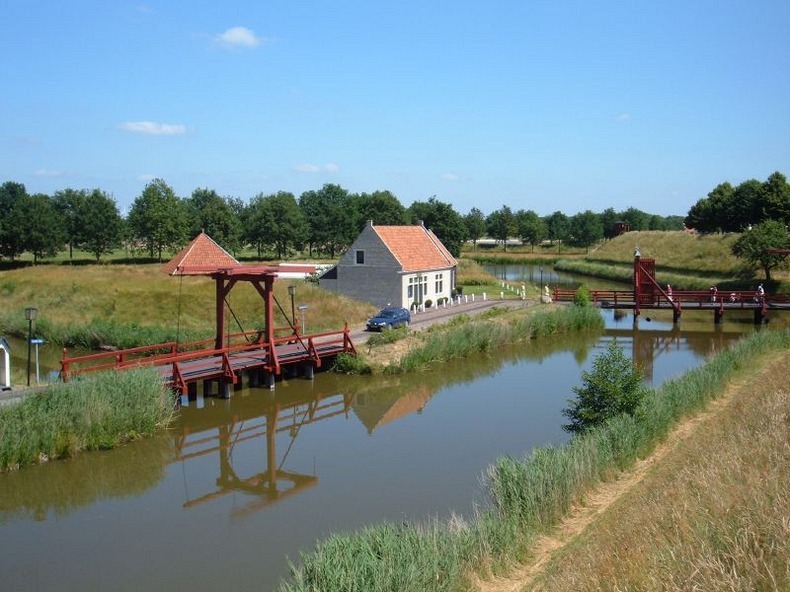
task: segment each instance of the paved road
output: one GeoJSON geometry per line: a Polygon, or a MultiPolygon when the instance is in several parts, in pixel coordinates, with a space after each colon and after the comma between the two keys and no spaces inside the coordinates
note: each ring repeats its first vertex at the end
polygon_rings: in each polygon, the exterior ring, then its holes
{"type": "MultiPolygon", "coordinates": [[[[461,314],[474,315],[495,307],[517,308],[534,305],[537,301],[510,299],[490,299],[484,300],[478,299],[474,301],[452,306],[431,308],[423,312],[412,313],[410,326],[411,330],[421,330],[437,323],[441,323],[461,314]]],[[[371,334],[363,328],[357,329],[352,327],[351,337],[354,344],[366,343],[371,334]]]]}

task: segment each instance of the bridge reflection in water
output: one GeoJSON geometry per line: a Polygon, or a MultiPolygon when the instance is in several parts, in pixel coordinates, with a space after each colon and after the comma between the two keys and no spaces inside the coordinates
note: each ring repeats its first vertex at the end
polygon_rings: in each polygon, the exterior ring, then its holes
{"type": "MultiPolygon", "coordinates": [[[[436,391],[424,385],[409,389],[398,388],[398,381],[382,380],[370,389],[357,390],[354,394],[323,394],[312,391],[293,396],[283,390],[256,389],[249,397],[251,405],[233,405],[220,400],[219,418],[215,409],[210,413],[202,408],[207,402],[202,398],[188,402],[181,410],[182,424],[174,433],[175,454],[173,461],[182,464],[186,482],[190,474],[190,462],[215,457],[217,476],[211,489],[197,494],[190,493],[191,486],[186,487],[184,508],[192,508],[231,493],[244,493],[257,499],[232,511],[237,517],[255,511],[317,485],[319,476],[292,471],[285,468],[289,455],[302,431],[313,424],[340,416],[349,419],[353,413],[371,435],[379,427],[413,413],[419,413],[436,391]],[[261,443],[266,453],[259,456],[263,463],[263,469],[246,475],[234,465],[234,448],[248,442],[261,443]],[[211,415],[210,424],[200,418],[211,415]]],[[[250,454],[240,455],[243,464],[249,464],[250,454]]]]}
{"type": "MultiPolygon", "coordinates": [[[[682,329],[680,325],[674,324],[668,329],[642,329],[637,321],[629,329],[609,328],[605,330],[605,335],[613,339],[630,354],[633,361],[642,371],[647,382],[653,383],[655,362],[670,351],[679,351],[685,348],[705,357],[712,355],[723,349],[744,333],[737,331],[724,331],[719,324],[714,331],[701,329],[697,330],[682,329]]],[[[598,343],[599,348],[605,347],[608,343],[598,343]]]]}
{"type": "Polygon", "coordinates": [[[341,394],[325,395],[314,393],[295,398],[283,392],[261,389],[254,395],[256,404],[243,406],[226,406],[217,424],[217,416],[212,414],[212,426],[201,425],[200,416],[203,401],[199,399],[181,410],[185,420],[175,435],[175,461],[183,464],[187,476],[190,461],[212,455],[216,456],[218,475],[215,482],[216,488],[192,498],[189,493],[184,505],[185,509],[196,506],[233,492],[238,492],[255,496],[257,500],[237,512],[255,511],[317,484],[318,478],[314,475],[302,474],[284,469],[288,454],[304,426],[341,415],[348,417],[354,396],[341,394]],[[261,441],[265,447],[263,470],[243,477],[234,465],[233,449],[248,441],[261,441]],[[277,435],[285,435],[289,444],[277,459],[277,435]]]}
{"type": "MultiPolygon", "coordinates": [[[[370,435],[384,425],[422,411],[436,392],[436,388],[424,383],[404,387],[398,379],[381,376],[380,380],[354,384],[353,394],[325,394],[307,388],[294,393],[289,387],[271,391],[267,389],[251,389],[248,395],[229,401],[214,399],[192,400],[181,409],[182,420],[174,435],[175,453],[174,461],[182,463],[187,484],[184,507],[192,508],[232,493],[242,493],[255,499],[233,510],[234,515],[239,517],[258,510],[317,485],[319,477],[314,472],[308,473],[287,469],[289,454],[295,449],[297,438],[319,422],[338,417],[358,420],[370,435]],[[204,478],[198,488],[190,483],[190,465],[199,459],[207,461],[217,475],[209,487],[204,478]],[[246,443],[255,446],[262,454],[238,454],[240,468],[234,464],[234,449],[246,443]],[[260,465],[250,469],[250,458],[260,458],[260,465]],[[200,409],[210,401],[217,402],[210,410],[200,409]]],[[[636,324],[628,329],[608,328],[595,348],[604,349],[609,339],[613,339],[628,352],[643,371],[646,381],[653,383],[654,363],[668,352],[689,349],[706,356],[726,347],[738,336],[739,332],[699,330],[682,330],[677,324],[668,329],[641,329],[636,324]]],[[[198,473],[207,469],[203,466],[198,473]]]]}

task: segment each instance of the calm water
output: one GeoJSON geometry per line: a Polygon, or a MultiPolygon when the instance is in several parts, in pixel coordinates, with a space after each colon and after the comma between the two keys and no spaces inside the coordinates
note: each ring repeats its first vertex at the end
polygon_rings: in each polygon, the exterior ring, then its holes
{"type": "Polygon", "coordinates": [[[238,390],[230,400],[208,399],[189,402],[170,432],[111,452],[84,454],[74,460],[47,464],[0,476],[0,520],[2,589],[14,590],[216,590],[272,590],[287,572],[287,557],[294,559],[328,534],[386,520],[423,520],[455,513],[472,516],[476,504],[486,503],[481,477],[486,467],[501,454],[524,455],[537,445],[566,442],[561,411],[596,354],[614,338],[641,362],[654,385],[676,376],[752,328],[751,324],[730,319],[714,330],[711,317],[685,318],[679,329],[662,319],[640,320],[636,331],[631,317],[616,319],[609,311],[605,334],[536,343],[501,351],[487,358],[444,365],[435,371],[406,378],[349,378],[320,373],[313,382],[300,379],[277,383],[276,390],[238,390]]]}

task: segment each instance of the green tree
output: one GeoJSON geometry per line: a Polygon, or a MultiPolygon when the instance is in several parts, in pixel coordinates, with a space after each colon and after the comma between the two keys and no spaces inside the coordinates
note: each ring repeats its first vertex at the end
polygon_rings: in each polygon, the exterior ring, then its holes
{"type": "Polygon", "coordinates": [[[182,246],[187,241],[188,218],[183,202],[162,179],[155,179],[146,186],[141,195],[136,198],[131,207],[128,218],[129,229],[133,239],[141,242],[145,245],[150,257],[157,257],[161,262],[163,250],[170,248],[174,250],[182,246]]]}
{"type": "Polygon", "coordinates": [[[518,230],[515,216],[512,211],[508,206],[504,205],[501,208],[493,212],[487,217],[486,224],[487,232],[489,236],[502,243],[505,251],[507,250],[507,243],[510,238],[516,236],[518,230]]]}
{"type": "Polygon", "coordinates": [[[215,191],[205,188],[194,190],[190,198],[184,201],[189,215],[190,223],[190,236],[197,236],[202,230],[229,252],[237,253],[241,246],[242,229],[240,220],[229,201],[218,195],[215,191]]]}
{"type": "Polygon", "coordinates": [[[77,190],[68,188],[66,189],[57,191],[53,196],[54,205],[62,218],[65,232],[65,239],[68,244],[69,250],[69,260],[73,259],[73,249],[82,242],[82,225],[79,219],[78,213],[88,194],[86,190],[77,190]]]}
{"type": "Polygon", "coordinates": [[[762,208],[763,220],[771,219],[783,222],[786,226],[790,226],[790,187],[784,175],[778,172],[774,172],[762,186],[762,208]]]}
{"type": "Polygon", "coordinates": [[[471,240],[475,249],[477,241],[484,236],[486,229],[485,217],[482,211],[473,207],[468,214],[463,217],[464,224],[466,228],[466,234],[469,240],[471,240]]]}
{"type": "Polygon", "coordinates": [[[33,255],[35,264],[40,258],[47,256],[53,256],[62,249],[65,236],[65,231],[62,219],[54,205],[52,198],[44,194],[36,194],[32,196],[22,196],[16,203],[9,217],[9,225],[13,227],[17,233],[20,250],[29,252],[33,255]]]}
{"type": "Polygon", "coordinates": [[[524,244],[530,244],[532,253],[534,250],[534,246],[540,243],[547,237],[548,233],[546,226],[543,220],[537,213],[532,210],[520,210],[515,213],[517,231],[517,235],[524,244]]]}
{"type": "Polygon", "coordinates": [[[123,228],[123,222],[114,199],[98,188],[84,196],[78,204],[74,219],[80,231],[72,236],[79,236],[79,246],[94,255],[97,263],[101,261],[101,256],[110,253],[120,245],[123,228]]]}
{"type": "Polygon", "coordinates": [[[732,253],[739,258],[745,259],[752,268],[761,268],[764,272],[766,282],[771,281],[771,270],[783,264],[786,260],[787,254],[771,252],[772,249],[790,249],[790,233],[784,223],[776,220],[767,220],[744,232],[732,246],[732,253]]]}
{"type": "Polygon", "coordinates": [[[244,240],[249,244],[256,248],[258,259],[261,259],[265,247],[272,244],[269,240],[269,230],[274,224],[271,211],[267,206],[267,200],[264,194],[259,194],[253,198],[245,209],[242,218],[244,240]]]}
{"type": "Polygon", "coordinates": [[[600,216],[589,210],[575,215],[570,219],[570,233],[573,244],[583,247],[589,252],[589,247],[604,238],[604,231],[600,216]]]}
{"type": "Polygon", "coordinates": [[[466,227],[460,214],[455,210],[451,204],[443,202],[433,196],[425,202],[414,201],[409,208],[412,223],[423,222],[426,228],[431,230],[454,257],[460,256],[461,248],[467,237],[466,227]]]}
{"type": "Polygon", "coordinates": [[[13,259],[19,255],[24,251],[20,229],[16,227],[12,222],[12,215],[15,208],[20,201],[28,196],[25,186],[22,184],[9,181],[3,184],[0,188],[0,256],[7,257],[13,259]]]}
{"type": "Polygon", "coordinates": [[[554,243],[558,244],[558,251],[560,251],[562,243],[568,240],[570,236],[570,225],[568,216],[560,211],[556,211],[543,219],[547,229],[548,238],[554,243]]]}
{"type": "Polygon", "coordinates": [[[353,242],[360,230],[355,225],[355,212],[347,190],[335,184],[325,184],[321,190],[304,192],[299,199],[299,205],[303,212],[309,226],[308,239],[311,255],[314,248],[327,253],[334,258],[338,251],[353,242]]]}
{"type": "Polygon", "coordinates": [[[377,191],[370,193],[357,194],[350,196],[355,216],[354,226],[359,234],[370,219],[375,225],[390,225],[394,226],[405,225],[409,223],[409,216],[408,212],[395,195],[388,191],[377,191]]]}
{"type": "Polygon", "coordinates": [[[266,246],[270,246],[275,249],[279,258],[283,258],[287,256],[289,248],[300,249],[307,240],[309,229],[306,219],[293,194],[286,192],[279,192],[273,195],[256,197],[253,203],[254,207],[254,219],[257,223],[262,225],[253,235],[257,243],[266,246]]]}
{"type": "Polygon", "coordinates": [[[725,232],[741,232],[749,227],[759,223],[765,219],[763,211],[763,184],[754,178],[740,184],[732,191],[730,201],[723,203],[719,214],[721,230],[725,232]]]}
{"type": "Polygon", "coordinates": [[[618,234],[615,227],[616,223],[620,221],[618,214],[611,207],[604,210],[600,215],[602,225],[605,239],[609,239],[614,238],[618,234]]]}
{"type": "Polygon", "coordinates": [[[620,220],[626,222],[631,230],[648,230],[649,226],[650,215],[634,207],[631,207],[626,210],[619,213],[620,220]]]}
{"type": "Polygon", "coordinates": [[[647,391],[642,385],[642,373],[613,341],[603,353],[598,355],[593,362],[592,372],[582,372],[583,386],[572,388],[577,398],[568,400],[569,406],[561,412],[571,422],[562,427],[568,432],[579,433],[603,423],[608,419],[621,414],[634,415],[647,391]]]}

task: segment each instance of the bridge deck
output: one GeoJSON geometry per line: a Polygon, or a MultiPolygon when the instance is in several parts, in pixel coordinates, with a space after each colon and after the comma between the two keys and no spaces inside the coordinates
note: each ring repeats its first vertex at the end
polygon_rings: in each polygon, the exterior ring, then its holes
{"type": "Polygon", "coordinates": [[[275,339],[274,343],[256,342],[257,333],[241,333],[228,336],[227,346],[218,349],[208,346],[213,344],[213,340],[181,344],[167,343],[81,356],[69,356],[65,349],[61,363],[61,376],[64,381],[79,374],[105,370],[121,370],[136,367],[150,367],[157,370],[166,385],[185,393],[190,383],[218,379],[235,383],[243,372],[264,371],[272,375],[280,375],[282,367],[309,363],[313,368],[321,367],[324,361],[343,353],[355,353],[348,329],[340,331],[315,334],[306,336],[293,334],[275,339]]]}

